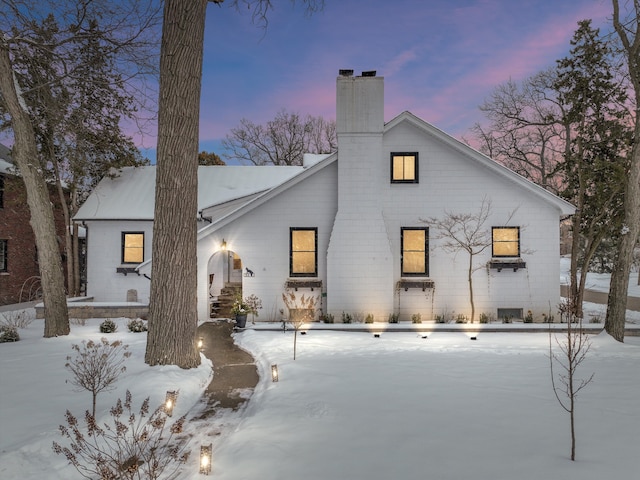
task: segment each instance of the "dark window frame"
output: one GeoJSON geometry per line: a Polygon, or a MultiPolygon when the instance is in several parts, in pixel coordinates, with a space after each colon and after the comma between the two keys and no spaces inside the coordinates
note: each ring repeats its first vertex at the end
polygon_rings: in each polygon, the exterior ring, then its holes
{"type": "MultiPolygon", "coordinates": [[[[521,253],[521,245],[520,226],[492,226],[491,242],[492,252],[492,258],[519,258],[521,253]],[[495,254],[495,246],[496,242],[494,239],[494,231],[497,229],[511,229],[517,231],[517,254],[513,255],[501,255],[495,254]]],[[[513,240],[508,242],[498,242],[501,243],[515,243],[513,240]]]]}
{"type": "MultiPolygon", "coordinates": [[[[290,227],[289,240],[289,273],[290,277],[318,277],[318,227],[290,227]],[[294,261],[293,238],[293,231],[314,231],[314,272],[294,272],[294,261]]],[[[303,252],[301,249],[300,252],[303,252]]]]}
{"type": "Polygon", "coordinates": [[[2,249],[0,252],[0,272],[4,273],[8,272],[8,240],[4,239],[0,239],[0,245],[2,245],[2,249]]]}
{"type": "Polygon", "coordinates": [[[401,276],[406,277],[422,277],[429,276],[429,227],[401,227],[400,240],[400,264],[401,276]],[[417,231],[415,230],[425,231],[425,243],[424,247],[425,263],[425,272],[404,272],[404,256],[405,252],[404,243],[404,235],[405,231],[417,231]]]}
{"type": "Polygon", "coordinates": [[[392,184],[412,184],[419,183],[419,152],[390,152],[390,180],[392,184]],[[414,156],[414,179],[394,179],[394,156],[414,156]]]}
{"type": "Polygon", "coordinates": [[[137,265],[144,262],[145,256],[145,231],[122,231],[121,234],[121,264],[126,265],[137,265]],[[125,241],[127,235],[142,235],[142,260],[139,262],[126,262],[125,259],[126,242],[125,241]]]}

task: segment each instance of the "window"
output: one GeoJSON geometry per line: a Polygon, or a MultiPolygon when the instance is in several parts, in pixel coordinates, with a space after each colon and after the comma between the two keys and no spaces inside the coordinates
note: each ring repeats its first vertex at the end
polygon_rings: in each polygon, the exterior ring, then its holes
{"type": "Polygon", "coordinates": [[[401,229],[401,271],[402,275],[417,276],[425,276],[429,274],[428,261],[428,228],[412,227],[406,227],[401,229]]]}
{"type": "Polygon", "coordinates": [[[391,153],[391,159],[390,163],[391,173],[391,183],[418,183],[418,152],[413,152],[411,153],[391,153]]]}
{"type": "Polygon", "coordinates": [[[129,263],[142,263],[144,260],[144,232],[122,232],[122,263],[126,264],[129,263]]]}
{"type": "Polygon", "coordinates": [[[290,276],[307,277],[313,277],[317,276],[317,228],[290,228],[290,276]]]}
{"type": "Polygon", "coordinates": [[[0,240],[0,272],[7,272],[7,256],[8,244],[8,240],[0,240]]]}
{"type": "Polygon", "coordinates": [[[520,257],[520,227],[492,227],[492,257],[520,257]]]}
{"type": "Polygon", "coordinates": [[[3,208],[4,206],[4,176],[2,175],[0,175],[0,208],[3,208]]]}

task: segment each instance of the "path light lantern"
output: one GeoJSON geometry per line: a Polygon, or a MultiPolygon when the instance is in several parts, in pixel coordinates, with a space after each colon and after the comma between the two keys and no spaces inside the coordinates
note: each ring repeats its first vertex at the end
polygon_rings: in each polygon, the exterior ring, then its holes
{"type": "Polygon", "coordinates": [[[473,341],[477,340],[477,336],[471,336],[470,339],[471,340],[473,341]]]}
{"type": "Polygon", "coordinates": [[[271,371],[272,381],[274,382],[278,382],[279,379],[278,374],[278,368],[276,364],[273,364],[271,367],[271,371]]]}
{"type": "Polygon", "coordinates": [[[200,451],[200,462],[199,473],[207,475],[211,472],[212,454],[212,444],[207,445],[202,445],[200,451]]]}
{"type": "Polygon", "coordinates": [[[166,393],[166,397],[164,406],[164,410],[166,414],[170,417],[172,416],[173,410],[175,406],[176,400],[177,402],[178,391],[167,391],[166,393]]]}

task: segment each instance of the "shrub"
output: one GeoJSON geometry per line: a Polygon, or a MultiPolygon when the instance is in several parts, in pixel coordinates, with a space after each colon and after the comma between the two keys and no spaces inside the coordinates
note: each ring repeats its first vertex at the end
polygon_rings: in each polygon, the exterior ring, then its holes
{"type": "Polygon", "coordinates": [[[365,318],[365,323],[369,324],[374,323],[374,318],[373,314],[369,313],[368,313],[365,318]]]}
{"type": "Polygon", "coordinates": [[[524,323],[533,323],[533,315],[531,310],[528,310],[527,313],[524,318],[524,323]]]}
{"type": "Polygon", "coordinates": [[[365,318],[365,314],[362,312],[357,312],[353,314],[353,321],[356,323],[363,323],[365,318]]]}
{"type": "Polygon", "coordinates": [[[513,316],[511,315],[505,315],[502,319],[502,323],[507,324],[512,323],[513,316]]]}
{"type": "Polygon", "coordinates": [[[481,313],[479,316],[479,323],[484,324],[488,324],[489,322],[489,316],[485,313],[481,313]]]}
{"type": "Polygon", "coordinates": [[[435,322],[441,324],[442,324],[446,323],[444,315],[440,315],[436,314],[434,318],[435,322]]]}
{"type": "Polygon", "coordinates": [[[596,314],[591,316],[590,321],[589,323],[594,324],[600,324],[601,322],[601,316],[598,314],[596,314]]]}
{"type": "Polygon", "coordinates": [[[420,313],[414,313],[416,314],[412,314],[411,319],[413,324],[421,324],[422,322],[420,313]]]}
{"type": "Polygon", "coordinates": [[[329,313],[328,313],[321,315],[321,319],[324,323],[333,324],[334,322],[334,315],[329,313]]]}
{"type": "Polygon", "coordinates": [[[119,341],[109,342],[106,338],[102,338],[100,342],[95,342],[91,340],[82,342],[82,347],[75,344],[71,347],[76,353],[75,357],[68,356],[65,366],[74,375],[70,382],[81,390],[86,390],[92,392],[92,415],[95,417],[96,399],[99,392],[111,390],[119,375],[127,369],[123,364],[125,359],[132,354],[127,351],[128,346],[119,341]]]}
{"type": "Polygon", "coordinates": [[[17,310],[15,311],[11,311],[0,314],[0,325],[4,325],[21,329],[27,328],[32,322],[34,318],[34,314],[26,310],[17,310]]]}
{"type": "Polygon", "coordinates": [[[467,323],[468,319],[467,318],[464,314],[458,314],[456,318],[455,324],[456,323],[458,324],[467,323]]]}
{"type": "Polygon", "coordinates": [[[346,324],[348,324],[352,323],[352,315],[348,313],[344,312],[342,312],[342,322],[346,324]]]}
{"type": "Polygon", "coordinates": [[[60,425],[59,429],[61,433],[69,442],[69,446],[63,446],[53,441],[53,451],[66,457],[70,464],[85,478],[120,479],[125,480],[175,478],[178,470],[189,459],[188,436],[182,435],[185,415],[168,426],[167,417],[162,406],[158,408],[149,415],[149,397],[144,400],[137,415],[131,408],[131,393],[127,390],[124,404],[119,398],[114,407],[110,409],[112,424],[98,424],[94,416],[86,412],[84,420],[85,425],[67,410],[65,417],[67,425],[60,425]]]}
{"type": "Polygon", "coordinates": [[[137,333],[146,332],[148,329],[147,324],[141,319],[133,319],[127,323],[128,330],[133,333],[137,333]]]}
{"type": "Polygon", "coordinates": [[[399,314],[397,313],[391,313],[390,315],[389,313],[388,322],[391,323],[398,323],[399,319],[399,314]]]}
{"type": "Polygon", "coordinates": [[[116,331],[117,329],[117,325],[114,321],[110,319],[105,319],[100,325],[100,332],[103,333],[112,333],[116,331]]]}
{"type": "Polygon", "coordinates": [[[11,325],[0,325],[0,343],[15,342],[20,340],[20,338],[16,327],[11,325]]]}

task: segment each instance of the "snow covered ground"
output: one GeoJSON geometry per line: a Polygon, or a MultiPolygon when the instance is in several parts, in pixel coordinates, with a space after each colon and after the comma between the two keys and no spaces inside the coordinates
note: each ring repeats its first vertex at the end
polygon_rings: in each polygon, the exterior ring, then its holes
{"type": "MultiPolygon", "coordinates": [[[[383,333],[379,339],[366,332],[311,331],[298,338],[298,360],[292,360],[293,332],[247,331],[236,335],[237,342],[255,356],[262,377],[251,399],[240,412],[224,411],[214,419],[189,421],[192,457],[179,476],[180,480],[199,479],[197,458],[200,445],[213,443],[213,477],[220,480],[345,479],[353,480],[422,479],[561,480],[632,479],[640,474],[637,456],[640,449],[640,337],[628,337],[623,345],[602,334],[591,337],[592,349],[577,375],[585,379],[594,372],[594,381],[581,392],[577,402],[577,462],[570,462],[569,419],[553,395],[550,382],[547,333],[486,333],[473,342],[465,332],[432,332],[427,339],[414,332],[383,333]],[[270,365],[278,363],[280,382],[270,382],[270,365]]],[[[52,441],[64,442],[58,431],[66,408],[79,415],[92,404],[89,392],[75,392],[64,365],[73,345],[87,339],[100,340],[99,320],[91,319],[85,326],[73,325],[71,336],[52,339],[42,339],[43,324],[40,319],[20,331],[21,342],[0,345],[0,479],[81,479],[63,457],[53,454],[52,441]]],[[[107,338],[123,340],[133,354],[114,391],[98,395],[98,418],[109,420],[108,410],[129,388],[137,405],[148,395],[155,406],[161,403],[167,390],[181,390],[173,418],[186,413],[194,420],[202,410],[201,394],[210,379],[211,369],[206,358],[201,368],[186,371],[173,367],[148,367],[143,363],[145,334],[128,333],[125,319],[118,319],[119,330],[107,338]]]]}

